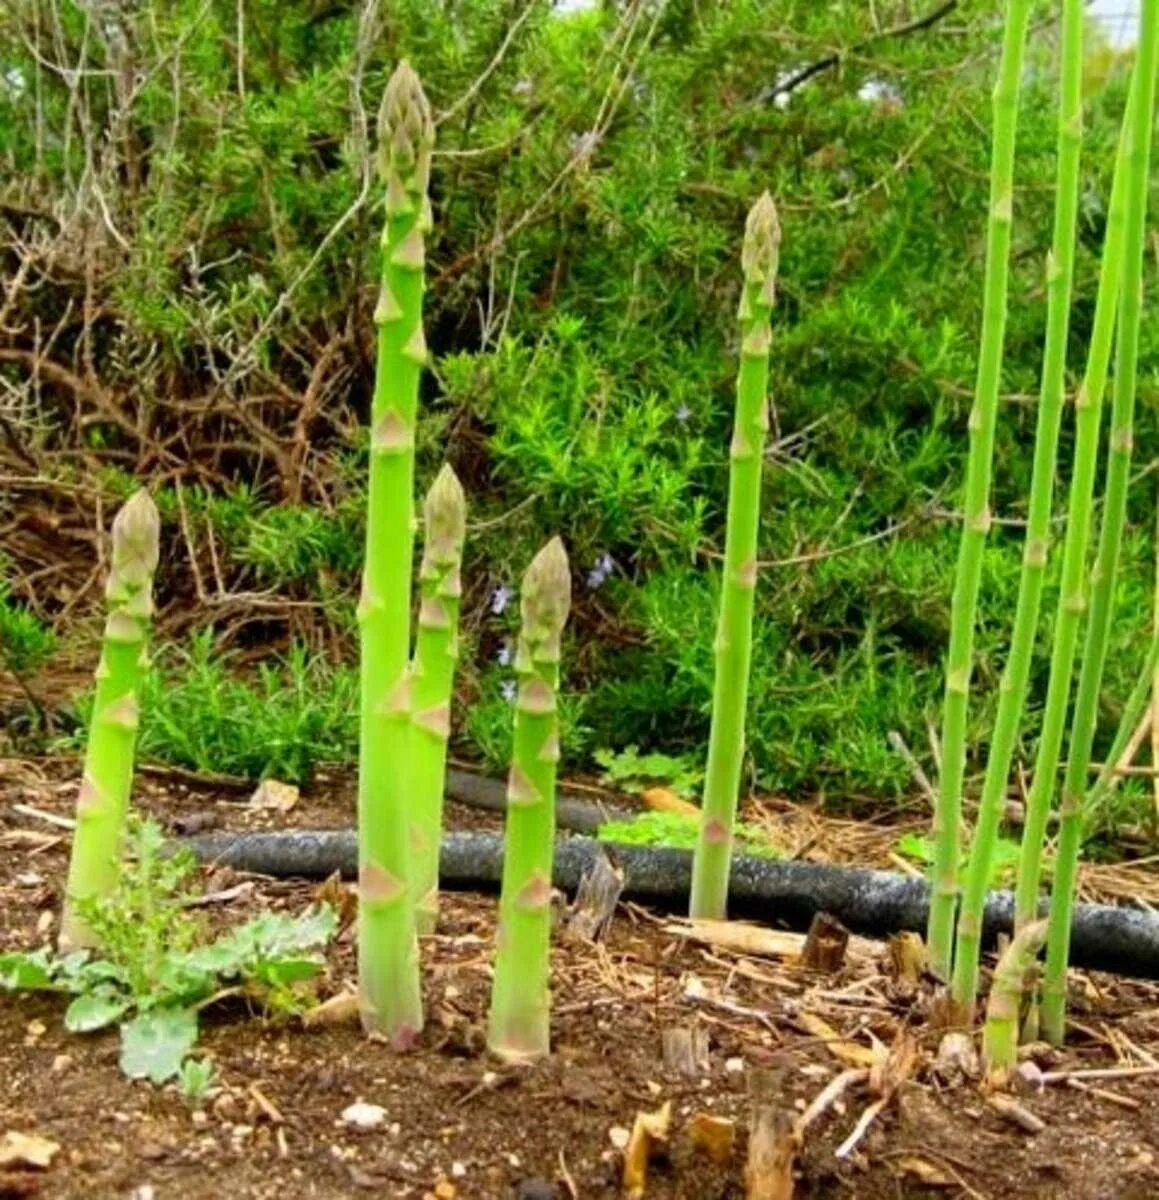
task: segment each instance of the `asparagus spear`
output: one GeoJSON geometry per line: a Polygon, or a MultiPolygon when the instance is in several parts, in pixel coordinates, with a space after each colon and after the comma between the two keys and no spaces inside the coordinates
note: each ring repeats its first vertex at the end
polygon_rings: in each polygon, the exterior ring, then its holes
{"type": "Polygon", "coordinates": [[[1066,354],[1074,263],[1082,131],[1082,59],[1084,14],[1082,0],[1065,0],[1063,12],[1056,192],[1053,243],[1046,262],[1048,313],[1023,564],[1008,660],[1004,672],[958,920],[951,993],[954,1008],[961,1021],[972,1021],[977,982],[983,911],[1005,791],[1025,700],[1049,552],[1054,478],[1065,388],[1066,354]]]}
{"type": "Polygon", "coordinates": [[[77,910],[78,902],[109,897],[119,882],[123,838],[132,782],[138,722],[139,689],[146,662],[146,644],[153,607],[153,579],[159,557],[160,516],[148,492],[137,491],[117,514],[112,527],[112,558],[106,589],[108,612],[101,659],[96,675],[96,693],[76,813],[76,821],[59,942],[63,950],[94,945],[93,935],[77,910]]]}
{"type": "Polygon", "coordinates": [[[744,730],[751,657],[752,625],[757,572],[756,562],[764,449],[769,422],[767,392],[771,310],[774,302],[781,233],[776,208],[766,191],[748,214],[742,251],[743,285],[739,313],[742,338],[730,466],[724,573],[715,650],[715,678],[703,810],[693,869],[691,916],[723,919],[726,911],[733,832],[744,749],[744,730]]]}
{"type": "Polygon", "coordinates": [[[414,525],[414,444],[419,378],[427,357],[422,322],[424,235],[432,225],[427,191],[434,135],[431,111],[417,75],[405,61],[397,67],[386,88],[379,123],[381,172],[386,186],[381,292],[375,315],[378,333],[375,388],[372,403],[366,546],[359,616],[361,661],[359,800],[359,989],[363,1027],[403,1049],[413,1041],[423,1024],[414,912],[408,882],[409,633],[414,525]]]}
{"type": "Polygon", "coordinates": [[[1043,1031],[1050,1041],[1061,1045],[1065,1032],[1066,974],[1083,818],[1083,804],[1113,610],[1113,591],[1117,572],[1129,483],[1142,300],[1150,155],[1156,91],[1156,68],[1159,61],[1159,0],[1143,0],[1140,11],[1140,30],[1129,110],[1126,116],[1126,216],[1116,364],[1102,526],[1091,585],[1091,607],[1073,719],[1067,766],[1063,784],[1058,847],[1052,891],[1042,1010],[1043,1031]]]}
{"type": "Polygon", "coordinates": [[[514,728],[513,756],[510,771],[498,932],[488,1036],[489,1049],[507,1060],[528,1061],[548,1054],[550,1043],[549,953],[551,917],[550,904],[555,828],[555,787],[559,745],[557,701],[561,636],[570,606],[570,576],[567,556],[560,538],[553,539],[536,555],[523,578],[521,596],[521,629],[515,665],[519,679],[514,728]]]}
{"type": "Polygon", "coordinates": [[[964,516],[952,603],[951,634],[947,658],[942,730],[942,769],[933,827],[934,853],[931,874],[931,899],[927,933],[932,971],[942,981],[950,981],[953,931],[958,895],[962,790],[975,620],[982,573],[984,544],[991,525],[990,486],[1006,321],[1010,242],[1013,219],[1013,179],[1020,83],[1031,4],[1028,0],[1008,0],[998,81],[993,94],[993,126],[988,229],[981,338],[974,403],[969,420],[969,444],[964,501],[964,516]]]}
{"type": "Polygon", "coordinates": [[[442,467],[427,495],[424,508],[425,539],[420,578],[422,596],[411,682],[411,889],[419,933],[433,932],[437,922],[439,853],[451,698],[458,650],[458,627],[461,589],[460,570],[465,531],[466,507],[462,486],[449,464],[442,467]]]}

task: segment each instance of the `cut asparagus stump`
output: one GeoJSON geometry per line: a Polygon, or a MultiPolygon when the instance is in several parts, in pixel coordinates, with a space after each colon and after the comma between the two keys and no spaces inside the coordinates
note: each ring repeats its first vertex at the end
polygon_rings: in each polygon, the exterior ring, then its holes
{"type": "Polygon", "coordinates": [[[553,858],[554,854],[556,769],[559,756],[558,692],[561,637],[570,606],[570,577],[568,560],[562,542],[556,537],[538,553],[523,578],[521,598],[521,629],[515,665],[519,680],[515,714],[513,752],[508,785],[508,806],[496,952],[488,1034],[489,1049],[508,1061],[530,1061],[547,1055],[550,1047],[550,1008],[549,967],[553,858]]]}
{"type": "Polygon", "coordinates": [[[726,913],[733,833],[744,750],[745,721],[751,658],[752,626],[757,575],[757,543],[760,512],[762,465],[769,421],[767,391],[771,334],[770,315],[774,303],[781,233],[775,203],[766,191],[751,209],[747,220],[742,254],[743,282],[740,306],[741,358],[737,382],[734,431],[731,447],[724,570],[715,649],[715,678],[703,808],[694,864],[690,912],[692,917],[722,919],[726,913]]]}
{"type": "Polygon", "coordinates": [[[358,806],[360,856],[358,950],[360,1006],[364,1028],[401,1049],[411,1044],[423,1025],[415,920],[409,884],[409,640],[414,520],[414,445],[419,378],[427,357],[422,322],[424,235],[432,225],[427,191],[434,135],[431,110],[415,72],[404,61],[387,84],[379,125],[381,167],[386,189],[380,297],[376,308],[377,360],[371,419],[366,546],[359,616],[361,664],[359,792],[358,806]]]}
{"type": "Polygon", "coordinates": [[[123,839],[131,789],[138,724],[140,686],[147,660],[147,637],[153,610],[153,580],[159,557],[160,518],[151,497],[143,490],[136,493],[119,512],[113,523],[111,565],[106,587],[108,612],[79,797],[59,943],[63,950],[94,946],[94,938],[79,909],[87,902],[111,896],[119,881],[123,839]]]}
{"type": "Polygon", "coordinates": [[[454,673],[458,654],[458,631],[461,588],[460,570],[465,533],[466,505],[461,485],[450,465],[444,465],[427,495],[424,508],[425,541],[420,577],[421,601],[411,683],[411,746],[412,792],[411,843],[412,858],[410,882],[419,933],[432,933],[437,925],[439,849],[442,835],[442,814],[454,673]]]}

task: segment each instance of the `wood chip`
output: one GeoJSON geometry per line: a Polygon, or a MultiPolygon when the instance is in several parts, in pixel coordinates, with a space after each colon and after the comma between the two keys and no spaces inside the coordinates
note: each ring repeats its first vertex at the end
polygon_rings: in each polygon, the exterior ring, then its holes
{"type": "Polygon", "coordinates": [[[642,792],[641,797],[646,807],[654,811],[673,813],[698,819],[700,815],[700,809],[694,804],[680,797],[669,789],[661,787],[647,788],[642,792]]]}
{"type": "Polygon", "coordinates": [[[693,1146],[720,1166],[726,1164],[732,1155],[735,1139],[735,1124],[732,1120],[703,1112],[694,1115],[688,1126],[688,1134],[693,1146]]]}
{"type": "Polygon", "coordinates": [[[573,904],[564,918],[563,935],[576,940],[592,942],[602,941],[610,928],[617,904],[624,887],[625,878],[622,868],[614,865],[605,850],[598,845],[592,866],[581,878],[573,904]]]}
{"type": "Polygon", "coordinates": [[[794,1188],[793,1168],[799,1144],[791,1112],[783,1102],[783,1072],[764,1070],[753,1072],[750,1083],[753,1102],[747,1164],[745,1170],[745,1200],[792,1200],[794,1188]]]}
{"type": "Polygon", "coordinates": [[[862,1068],[872,1068],[878,1061],[878,1054],[872,1049],[842,1038],[834,1028],[818,1015],[804,1010],[797,1017],[798,1023],[812,1036],[824,1042],[828,1051],[847,1066],[862,1068]]]}
{"type": "Polygon", "coordinates": [[[709,1065],[708,1036],[704,1029],[695,1024],[691,1026],[666,1028],[662,1032],[662,1050],[664,1066],[669,1072],[694,1079],[707,1073],[709,1065]]]}
{"type": "Polygon", "coordinates": [[[670,1127],[672,1106],[669,1100],[658,1110],[650,1113],[642,1112],[637,1113],[625,1152],[622,1176],[622,1190],[629,1200],[640,1200],[645,1194],[649,1161],[656,1147],[667,1141],[670,1127]]]}
{"type": "Polygon", "coordinates": [[[14,1166],[38,1169],[47,1169],[61,1148],[55,1141],[36,1135],[11,1130],[6,1132],[0,1142],[0,1169],[14,1166]]]}
{"type": "Polygon", "coordinates": [[[844,964],[850,933],[837,919],[823,912],[816,912],[812,920],[801,951],[801,962],[804,967],[826,973],[835,973],[844,964]]]}
{"type": "Polygon", "coordinates": [[[1008,1096],[995,1093],[986,1097],[987,1104],[1000,1116],[1032,1135],[1040,1134],[1046,1127],[1046,1123],[1022,1104],[1008,1096]]]}
{"type": "Polygon", "coordinates": [[[924,1186],[937,1188],[958,1186],[958,1180],[941,1167],[915,1155],[907,1155],[896,1160],[896,1166],[903,1175],[911,1176],[924,1186]]]}

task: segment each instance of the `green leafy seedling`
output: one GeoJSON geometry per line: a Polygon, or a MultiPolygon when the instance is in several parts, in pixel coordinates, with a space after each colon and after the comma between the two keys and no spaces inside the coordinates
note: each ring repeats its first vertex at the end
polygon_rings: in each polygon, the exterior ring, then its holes
{"type": "MultiPolygon", "coordinates": [[[[691,850],[695,849],[698,833],[698,818],[693,815],[665,812],[647,812],[631,820],[605,823],[599,827],[597,838],[606,842],[625,845],[653,846],[691,850]]],[[[736,828],[736,839],[741,853],[761,857],[780,858],[780,851],[758,827],[741,824],[736,828]]]]}
{"type": "Polygon", "coordinates": [[[263,913],[209,941],[190,909],[192,859],[162,853],[163,835],[155,823],[141,822],[132,827],[132,853],[115,894],[107,900],[86,901],[82,917],[99,936],[102,958],[87,950],[55,955],[49,948],[0,955],[0,988],[16,991],[55,991],[73,996],[63,1018],[67,1031],[84,1035],[119,1025],[121,1042],[120,1065],[126,1076],[161,1084],[177,1078],[187,1095],[186,1079],[196,1082],[208,1068],[187,1058],[197,1042],[199,1010],[219,996],[242,994],[264,1012],[279,1015],[300,1010],[308,1000],[302,988],[325,968],[321,950],[337,930],[337,915],[325,905],[299,914],[263,913]]]}
{"type": "Polygon", "coordinates": [[[703,777],[703,771],[691,765],[683,758],[656,752],[641,754],[637,745],[630,745],[618,752],[607,749],[596,750],[594,757],[603,769],[602,780],[605,784],[631,794],[636,794],[651,786],[663,785],[679,796],[688,797],[695,794],[703,777]]]}
{"type": "Polygon", "coordinates": [[[183,1100],[192,1107],[198,1107],[206,1100],[216,1084],[216,1074],[212,1061],[206,1058],[198,1059],[190,1057],[183,1062],[178,1078],[178,1086],[183,1100]]]}

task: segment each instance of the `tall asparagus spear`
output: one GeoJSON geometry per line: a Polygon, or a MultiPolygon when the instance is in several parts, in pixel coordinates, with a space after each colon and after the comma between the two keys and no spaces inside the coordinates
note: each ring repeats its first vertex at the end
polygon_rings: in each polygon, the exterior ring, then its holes
{"type": "Polygon", "coordinates": [[[414,913],[408,885],[408,753],[409,734],[408,661],[414,521],[414,443],[419,377],[427,356],[422,323],[424,235],[432,225],[427,191],[434,135],[431,111],[417,75],[405,61],[398,66],[386,87],[379,124],[381,170],[386,188],[381,291],[375,314],[378,336],[375,389],[372,402],[366,547],[359,617],[361,637],[360,767],[359,776],[359,969],[360,1003],[364,1027],[404,1049],[423,1026],[414,913]]]}
{"type": "Polygon", "coordinates": [[[953,930],[958,894],[962,789],[976,610],[981,579],[984,547],[991,522],[989,499],[1007,308],[1009,253],[1013,215],[1013,176],[1020,86],[1031,0],[1008,0],[998,81],[993,94],[993,124],[988,227],[981,340],[974,403],[969,420],[969,444],[964,501],[964,516],[952,603],[952,619],[943,708],[941,777],[934,821],[934,849],[927,937],[932,971],[943,982],[950,979],[953,930]]]}
{"type": "Polygon", "coordinates": [[[1159,0],[1144,0],[1140,12],[1140,30],[1135,63],[1125,153],[1127,168],[1125,236],[1113,400],[1102,525],[1091,585],[1091,606],[1063,786],[1058,847],[1052,890],[1046,964],[1042,989],[1042,1021],[1044,1036],[1058,1045],[1065,1039],[1066,975],[1086,785],[1113,608],[1113,597],[1129,485],[1141,313],[1150,156],[1156,92],[1156,68],[1159,61],[1159,0]]]}
{"type": "Polygon", "coordinates": [[[515,665],[519,680],[514,729],[513,757],[510,769],[498,933],[487,1044],[494,1053],[513,1061],[528,1061],[548,1054],[550,1026],[549,958],[551,917],[550,902],[555,830],[555,787],[559,745],[557,701],[561,637],[570,606],[570,577],[568,559],[560,538],[554,538],[535,556],[523,579],[521,597],[521,629],[515,665]]]}
{"type": "MultiPolygon", "coordinates": [[[[1015,892],[1015,928],[1034,920],[1037,916],[1043,840],[1053,795],[1070,694],[1080,623],[1088,604],[1085,573],[1090,534],[1093,489],[1097,465],[1101,413],[1122,281],[1126,214],[1127,143],[1128,123],[1123,122],[1108,212],[1095,309],[1084,377],[1075,400],[1075,443],[1058,606],[1046,702],[1030,792],[1027,802],[1015,892]]],[[[1137,76],[1133,74],[1128,114],[1135,108],[1137,76]]]]}
{"type": "Polygon", "coordinates": [[[428,492],[424,508],[425,541],[420,577],[422,598],[411,678],[411,888],[419,933],[433,932],[437,923],[439,852],[441,837],[446,755],[454,674],[458,653],[458,628],[461,588],[460,571],[465,532],[466,506],[462,486],[450,465],[445,463],[428,492]]]}
{"type": "Polygon", "coordinates": [[[1047,259],[1048,314],[1023,565],[1009,654],[1001,686],[980,804],[963,889],[953,966],[952,1001],[959,1020],[970,1022],[977,985],[982,916],[1009,772],[1025,700],[1049,551],[1054,476],[1063,405],[1077,216],[1082,125],[1082,62],[1084,13],[1082,0],[1065,0],[1063,11],[1056,192],[1053,243],[1047,259]]]}
{"type": "Polygon", "coordinates": [[[106,587],[108,614],[84,765],[59,941],[63,950],[94,945],[94,937],[77,910],[78,901],[108,897],[119,881],[123,836],[131,789],[138,722],[139,689],[146,661],[148,628],[153,611],[153,579],[159,557],[160,516],[147,491],[137,491],[122,508],[113,522],[111,566],[106,587]]]}
{"type": "Polygon", "coordinates": [[[744,729],[749,680],[763,455],[769,421],[767,394],[770,324],[779,258],[780,228],[774,201],[766,191],[748,214],[742,252],[743,286],[738,316],[742,337],[731,448],[724,571],[715,649],[715,680],[703,809],[693,868],[691,916],[723,919],[726,911],[733,832],[744,749],[744,729]]]}

